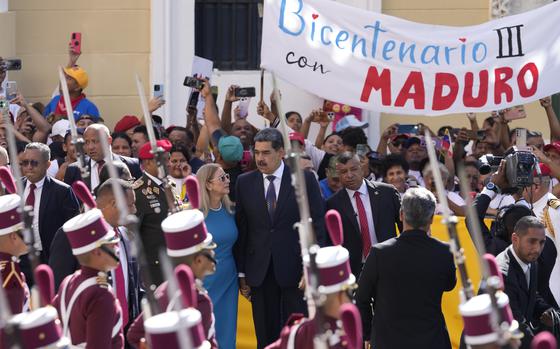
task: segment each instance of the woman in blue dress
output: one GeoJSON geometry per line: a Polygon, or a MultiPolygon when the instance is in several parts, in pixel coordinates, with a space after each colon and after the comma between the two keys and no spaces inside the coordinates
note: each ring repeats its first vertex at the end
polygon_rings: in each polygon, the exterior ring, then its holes
{"type": "Polygon", "coordinates": [[[204,285],[208,292],[213,304],[215,319],[216,338],[221,349],[234,349],[236,345],[237,313],[238,309],[238,279],[235,261],[232,253],[232,249],[238,237],[238,233],[233,212],[233,205],[228,196],[230,181],[229,175],[217,164],[206,164],[201,167],[196,174],[200,187],[200,210],[204,213],[206,226],[217,246],[215,250],[217,263],[216,272],[205,278],[204,285]]]}

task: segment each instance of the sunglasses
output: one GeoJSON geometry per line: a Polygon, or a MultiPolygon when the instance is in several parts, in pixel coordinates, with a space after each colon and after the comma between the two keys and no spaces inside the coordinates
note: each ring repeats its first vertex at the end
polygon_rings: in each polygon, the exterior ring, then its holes
{"type": "Polygon", "coordinates": [[[31,166],[32,167],[38,167],[40,163],[39,161],[35,160],[23,160],[20,162],[20,166],[23,167],[31,166]]]}
{"type": "Polygon", "coordinates": [[[226,182],[226,180],[230,180],[230,175],[227,173],[225,173],[219,177],[215,178],[210,180],[210,182],[217,180],[221,181],[222,182],[226,182]]]}
{"type": "Polygon", "coordinates": [[[216,265],[217,265],[217,260],[208,252],[201,252],[200,254],[207,258],[209,260],[216,265]]]}

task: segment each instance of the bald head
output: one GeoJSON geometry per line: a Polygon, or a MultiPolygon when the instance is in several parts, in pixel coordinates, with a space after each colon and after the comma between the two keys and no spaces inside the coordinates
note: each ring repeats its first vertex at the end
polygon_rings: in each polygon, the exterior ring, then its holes
{"type": "Polygon", "coordinates": [[[103,148],[99,137],[105,137],[110,146],[112,140],[109,129],[105,125],[101,124],[92,124],[86,128],[83,136],[85,143],[85,151],[88,156],[92,159],[97,162],[104,158],[103,148]]]}

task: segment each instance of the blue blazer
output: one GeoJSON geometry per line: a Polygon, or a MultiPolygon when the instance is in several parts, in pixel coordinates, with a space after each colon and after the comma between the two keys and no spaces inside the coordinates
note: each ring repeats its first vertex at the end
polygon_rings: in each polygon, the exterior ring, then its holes
{"type": "MultiPolygon", "coordinates": [[[[256,171],[249,172],[238,177],[236,185],[236,220],[239,232],[239,236],[234,249],[234,255],[239,273],[244,273],[250,287],[256,287],[262,284],[269,267],[269,263],[273,263],[274,275],[279,287],[297,287],[302,275],[302,260],[298,233],[293,224],[300,220],[299,212],[294,189],[291,183],[290,169],[285,166],[281,181],[280,191],[274,216],[272,221],[267,210],[262,172],[256,171]]],[[[311,216],[316,237],[320,245],[324,245],[326,241],[324,222],[324,204],[317,181],[311,172],[305,172],[305,177],[311,216]]]]}

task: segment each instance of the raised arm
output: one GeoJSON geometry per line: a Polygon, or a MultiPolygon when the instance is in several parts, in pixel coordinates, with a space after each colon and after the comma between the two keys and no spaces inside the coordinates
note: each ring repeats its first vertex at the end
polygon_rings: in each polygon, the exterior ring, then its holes
{"type": "Polygon", "coordinates": [[[232,118],[232,103],[239,100],[239,98],[235,96],[235,89],[239,87],[236,85],[231,85],[228,89],[225,97],[223,109],[222,108],[221,126],[228,134],[231,132],[232,118]]]}
{"type": "Polygon", "coordinates": [[[49,134],[51,130],[51,125],[47,122],[45,117],[40,114],[32,105],[27,102],[22,94],[18,93],[15,99],[9,102],[16,104],[25,109],[36,127],[36,131],[33,137],[33,141],[38,142],[46,143],[49,134]]]}
{"type": "Polygon", "coordinates": [[[554,110],[552,104],[552,100],[550,96],[539,100],[540,104],[545,110],[547,117],[549,125],[551,138],[551,142],[554,142],[560,140],[560,123],[554,110]]]}

